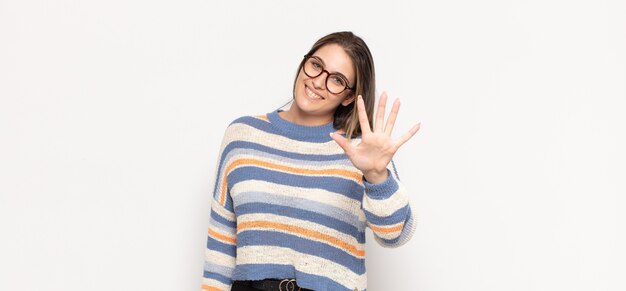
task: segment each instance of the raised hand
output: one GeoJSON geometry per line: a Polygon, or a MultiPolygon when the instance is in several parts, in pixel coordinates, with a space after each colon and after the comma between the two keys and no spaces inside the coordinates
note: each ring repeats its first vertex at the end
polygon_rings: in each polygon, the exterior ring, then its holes
{"type": "Polygon", "coordinates": [[[354,166],[362,172],[369,183],[381,183],[387,179],[387,166],[398,149],[414,135],[419,129],[421,123],[417,123],[407,132],[395,141],[391,139],[392,130],[397,117],[400,105],[399,99],[396,99],[386,123],[385,128],[383,128],[384,116],[388,95],[384,91],[380,98],[374,122],[374,130],[372,131],[369,124],[364,103],[360,94],[357,99],[357,108],[362,135],[360,143],[355,146],[349,143],[346,138],[338,134],[331,134],[331,138],[342,148],[354,166]]]}

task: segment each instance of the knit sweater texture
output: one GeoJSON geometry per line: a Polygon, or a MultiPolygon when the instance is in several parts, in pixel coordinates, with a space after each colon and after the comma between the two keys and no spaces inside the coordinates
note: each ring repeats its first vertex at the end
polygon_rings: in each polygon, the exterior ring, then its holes
{"type": "MultiPolygon", "coordinates": [[[[213,187],[202,283],[202,290],[230,290],[234,280],[259,280],[267,278],[295,278],[300,287],[315,290],[366,290],[367,284],[365,261],[366,228],[370,228],[379,245],[390,248],[401,246],[410,240],[415,230],[416,222],[406,188],[400,180],[393,159],[387,167],[388,178],[380,183],[369,183],[361,172],[350,161],[343,150],[329,135],[332,131],[345,137],[345,131],[333,128],[333,122],[318,126],[305,126],[288,121],[278,114],[281,108],[262,115],[239,117],[230,123],[225,131],[218,156],[213,187]]],[[[360,137],[352,137],[350,144],[360,144],[360,137]]]]}

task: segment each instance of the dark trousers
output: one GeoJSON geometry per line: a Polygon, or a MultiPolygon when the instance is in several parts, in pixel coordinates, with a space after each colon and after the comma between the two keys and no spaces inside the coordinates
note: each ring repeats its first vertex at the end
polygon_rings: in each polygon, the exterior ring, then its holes
{"type": "Polygon", "coordinates": [[[231,291],[259,291],[259,289],[254,288],[250,286],[242,284],[242,281],[234,281],[232,285],[231,291]]]}

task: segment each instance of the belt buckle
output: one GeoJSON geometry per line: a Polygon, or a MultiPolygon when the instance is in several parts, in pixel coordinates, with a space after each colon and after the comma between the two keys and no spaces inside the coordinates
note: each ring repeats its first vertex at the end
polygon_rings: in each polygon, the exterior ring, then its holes
{"type": "MultiPolygon", "coordinates": [[[[286,283],[284,291],[294,291],[295,289],[295,283],[293,283],[297,280],[293,279],[283,279],[279,284],[279,291],[283,291],[282,286],[283,283],[286,283]]],[[[298,285],[298,291],[302,290],[301,289],[298,285]]]]}

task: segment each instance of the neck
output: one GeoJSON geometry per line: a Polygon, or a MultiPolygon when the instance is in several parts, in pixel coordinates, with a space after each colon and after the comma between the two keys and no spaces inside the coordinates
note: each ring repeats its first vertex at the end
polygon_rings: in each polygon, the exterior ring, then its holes
{"type": "Polygon", "coordinates": [[[333,116],[329,115],[319,116],[307,114],[298,109],[293,103],[288,111],[279,112],[280,116],[289,121],[295,123],[299,125],[310,126],[318,126],[327,124],[333,120],[333,116]]]}

